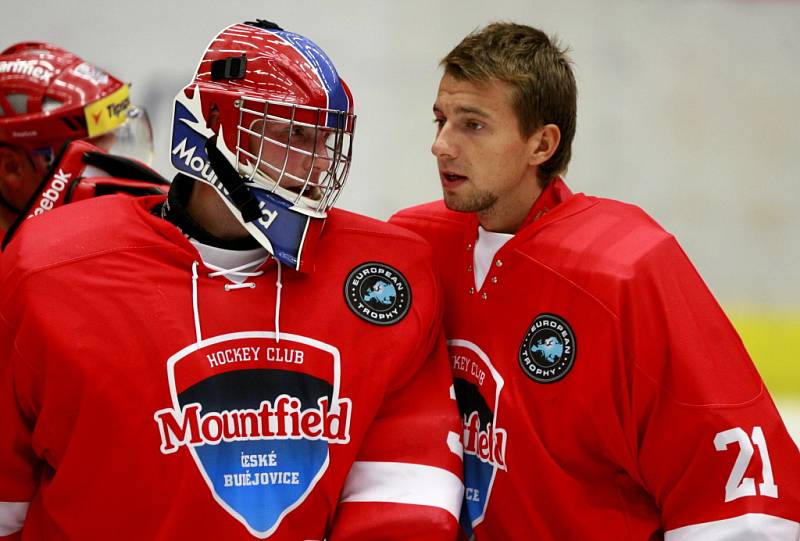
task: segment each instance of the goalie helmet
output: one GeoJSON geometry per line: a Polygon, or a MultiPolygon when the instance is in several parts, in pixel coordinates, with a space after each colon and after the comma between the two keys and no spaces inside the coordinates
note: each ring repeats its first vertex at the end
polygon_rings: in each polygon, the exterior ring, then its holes
{"type": "Polygon", "coordinates": [[[128,156],[149,163],[152,157],[152,137],[149,121],[144,110],[131,105],[128,86],[104,71],[86,62],[76,55],[49,43],[25,42],[11,46],[0,53],[0,143],[24,149],[32,158],[47,166],[65,141],[85,139],[107,151],[128,156]]]}
{"type": "Polygon", "coordinates": [[[180,172],[214,186],[233,214],[256,240],[281,262],[299,270],[310,269],[313,247],[328,211],[334,204],[345,182],[351,161],[354,123],[352,95],[327,55],[308,38],[282,29],[273,23],[260,20],[227,27],[213,40],[200,61],[193,81],[176,96],[173,120],[171,161],[180,172]]]}

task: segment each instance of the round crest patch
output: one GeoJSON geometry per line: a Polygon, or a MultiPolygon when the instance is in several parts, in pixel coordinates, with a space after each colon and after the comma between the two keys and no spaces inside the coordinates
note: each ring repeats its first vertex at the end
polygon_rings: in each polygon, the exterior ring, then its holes
{"type": "Polygon", "coordinates": [[[398,270],[386,264],[375,262],[369,262],[359,265],[350,272],[345,282],[344,292],[347,305],[357,316],[371,323],[379,325],[392,325],[403,319],[409,310],[411,303],[411,291],[407,280],[398,270]]]}
{"type": "Polygon", "coordinates": [[[525,374],[532,379],[540,383],[550,383],[555,382],[565,377],[572,367],[575,359],[576,351],[576,345],[573,331],[566,321],[556,315],[544,313],[537,316],[532,323],[521,344],[518,357],[520,366],[525,374]]]}

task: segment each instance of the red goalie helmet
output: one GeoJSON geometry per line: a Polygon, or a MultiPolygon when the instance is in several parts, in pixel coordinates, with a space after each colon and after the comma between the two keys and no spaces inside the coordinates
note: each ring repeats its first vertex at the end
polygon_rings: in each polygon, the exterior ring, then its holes
{"type": "Polygon", "coordinates": [[[84,139],[103,150],[149,163],[152,157],[152,133],[145,111],[131,105],[128,86],[107,73],[65,50],[47,43],[27,42],[13,45],[0,53],[0,166],[0,223],[6,223],[23,208],[55,159],[58,152],[69,141],[84,139]]]}
{"type": "Polygon", "coordinates": [[[65,50],[47,43],[27,42],[14,45],[0,53],[0,142],[22,148],[49,161],[62,144],[70,140],[87,138],[96,145],[108,150],[149,162],[152,154],[152,139],[149,122],[144,111],[131,105],[128,86],[109,74],[65,50]]]}
{"type": "Polygon", "coordinates": [[[315,233],[340,193],[349,169],[355,120],[352,95],[327,55],[308,38],[285,30],[266,20],[230,26],[217,35],[203,55],[193,81],[176,96],[172,136],[172,163],[181,172],[215,187],[234,215],[257,240],[282,262],[298,269],[302,266],[301,252],[306,245],[314,242],[315,233]]]}

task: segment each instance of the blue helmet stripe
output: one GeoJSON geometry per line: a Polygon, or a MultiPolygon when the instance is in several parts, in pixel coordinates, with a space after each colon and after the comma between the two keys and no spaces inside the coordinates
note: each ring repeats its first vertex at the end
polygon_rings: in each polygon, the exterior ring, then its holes
{"type": "MultiPolygon", "coordinates": [[[[340,79],[330,59],[314,42],[300,35],[285,31],[273,31],[272,33],[278,35],[291,44],[310,64],[317,74],[326,92],[328,100],[327,108],[344,111],[349,111],[349,101],[340,79]]],[[[336,127],[336,115],[328,115],[327,126],[336,127]]]]}

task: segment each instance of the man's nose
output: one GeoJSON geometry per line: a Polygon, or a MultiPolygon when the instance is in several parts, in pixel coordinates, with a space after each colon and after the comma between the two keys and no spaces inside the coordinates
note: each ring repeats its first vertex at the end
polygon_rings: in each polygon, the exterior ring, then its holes
{"type": "Polygon", "coordinates": [[[311,154],[307,156],[306,165],[309,170],[321,171],[326,171],[330,167],[332,160],[329,154],[325,138],[319,137],[315,145],[310,150],[311,154]]]}
{"type": "Polygon", "coordinates": [[[450,132],[446,124],[440,128],[436,135],[433,143],[431,149],[432,154],[438,158],[452,158],[456,157],[456,149],[452,142],[450,132]]]}

